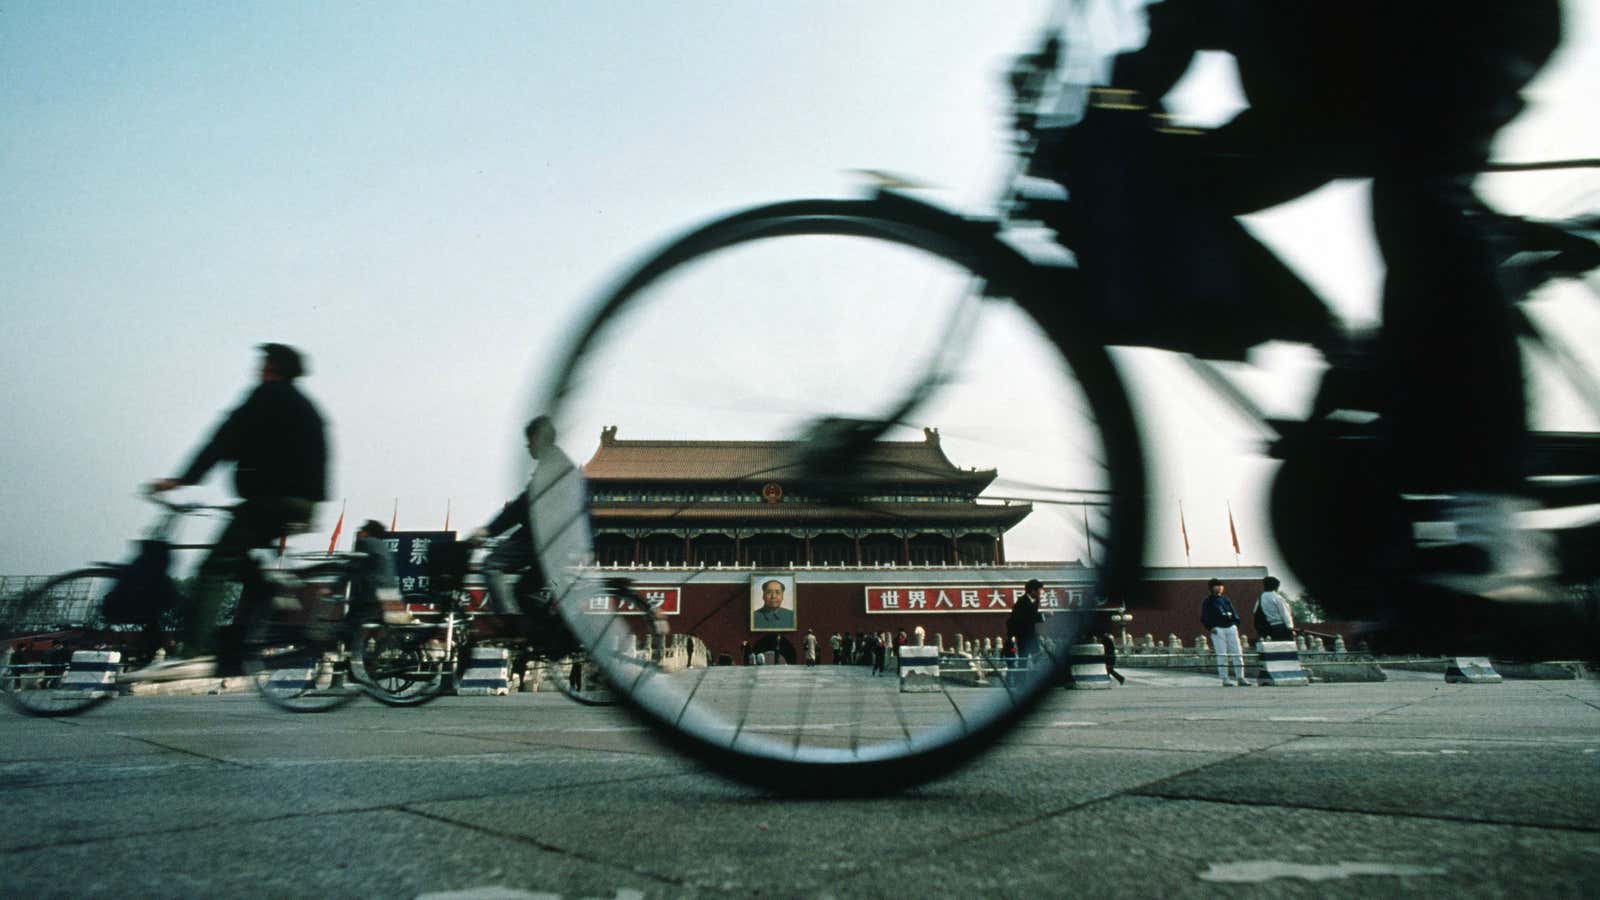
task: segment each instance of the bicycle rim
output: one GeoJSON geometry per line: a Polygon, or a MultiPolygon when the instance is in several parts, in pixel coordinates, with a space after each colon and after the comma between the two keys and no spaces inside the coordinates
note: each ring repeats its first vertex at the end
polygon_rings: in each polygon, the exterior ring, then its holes
{"type": "Polygon", "coordinates": [[[13,708],[28,715],[51,717],[77,714],[116,696],[115,675],[125,661],[123,652],[115,648],[124,640],[136,637],[136,631],[128,626],[116,626],[104,621],[103,598],[117,582],[118,571],[110,569],[87,569],[56,576],[17,597],[3,608],[5,644],[0,646],[0,693],[13,708]]]}
{"type": "MultiPolygon", "coordinates": [[[[580,464],[593,455],[596,437],[725,442],[784,449],[770,471],[753,468],[677,493],[592,498],[578,479],[537,489],[531,519],[541,558],[558,587],[558,607],[615,690],[670,740],[725,774],[786,792],[855,793],[889,790],[945,772],[991,744],[1057,684],[1073,643],[1098,622],[1081,609],[1118,594],[1138,569],[1143,523],[1143,469],[1127,401],[1108,356],[1057,298],[995,296],[1036,289],[986,270],[1016,257],[953,217],[871,201],[808,201],[765,208],[721,219],[667,246],[601,300],[550,384],[542,410],[555,422],[564,453],[580,464]],[[1004,616],[975,614],[960,621],[878,612],[863,598],[846,620],[910,632],[921,620],[947,627],[926,639],[946,644],[939,676],[904,690],[899,678],[872,675],[866,666],[684,667],[644,636],[643,617],[618,613],[603,579],[622,575],[645,587],[670,581],[686,600],[670,626],[676,634],[712,631],[712,656],[741,653],[732,620],[750,614],[748,640],[759,644],[774,636],[754,627],[755,579],[784,575],[797,587],[795,629],[776,636],[797,646],[809,621],[824,644],[831,635],[829,610],[805,607],[807,586],[854,578],[889,584],[952,575],[913,562],[923,535],[901,534],[903,553],[893,566],[865,564],[860,555],[833,569],[736,557],[728,566],[612,564],[629,549],[607,525],[618,503],[649,501],[658,520],[692,522],[708,502],[750,501],[752,527],[770,492],[762,482],[791,482],[797,518],[808,502],[878,522],[855,530],[894,533],[907,500],[862,494],[880,463],[863,444],[836,440],[837,423],[863,423],[879,441],[936,444],[957,470],[996,469],[980,505],[1028,504],[1029,513],[1003,536],[1007,560],[1029,559],[1060,605],[1041,627],[1041,653],[1030,666],[998,662],[970,639],[1004,634],[1004,616]],[[1049,336],[1023,309],[1051,309],[1049,336]]],[[[961,601],[1019,593],[1021,566],[957,564],[961,601]]],[[[659,526],[674,541],[696,535],[659,526]]]]}
{"type": "Polygon", "coordinates": [[[243,663],[244,671],[263,700],[280,710],[298,713],[324,712],[343,706],[360,695],[360,691],[350,680],[346,659],[340,651],[334,622],[320,620],[315,613],[298,608],[290,610],[273,607],[260,613],[247,628],[243,663]]]}
{"type": "Polygon", "coordinates": [[[448,667],[445,652],[441,646],[430,646],[429,639],[434,631],[412,627],[381,626],[364,631],[362,653],[351,660],[352,668],[357,669],[361,686],[371,698],[385,705],[400,707],[420,706],[440,696],[445,682],[444,675],[448,667]]]}

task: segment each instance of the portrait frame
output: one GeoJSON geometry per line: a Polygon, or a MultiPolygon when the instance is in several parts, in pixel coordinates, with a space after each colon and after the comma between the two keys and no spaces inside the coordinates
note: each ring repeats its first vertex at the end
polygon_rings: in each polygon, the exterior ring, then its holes
{"type": "Polygon", "coordinates": [[[798,630],[798,601],[795,575],[791,573],[756,573],[751,576],[749,584],[749,624],[751,632],[793,632],[798,630]],[[779,608],[788,612],[784,625],[774,626],[769,623],[762,624],[757,622],[757,613],[765,607],[765,585],[776,581],[782,588],[782,602],[779,608]]]}

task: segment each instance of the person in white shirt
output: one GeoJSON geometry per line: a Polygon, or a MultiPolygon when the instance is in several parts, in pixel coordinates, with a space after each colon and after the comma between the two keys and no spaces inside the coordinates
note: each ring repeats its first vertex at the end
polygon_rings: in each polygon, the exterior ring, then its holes
{"type": "Polygon", "coordinates": [[[1263,579],[1264,592],[1260,596],[1257,606],[1257,622],[1259,631],[1261,625],[1265,624],[1265,634],[1260,636],[1272,640],[1293,640],[1295,628],[1292,612],[1288,603],[1277,591],[1281,583],[1276,577],[1268,576],[1263,579]]]}

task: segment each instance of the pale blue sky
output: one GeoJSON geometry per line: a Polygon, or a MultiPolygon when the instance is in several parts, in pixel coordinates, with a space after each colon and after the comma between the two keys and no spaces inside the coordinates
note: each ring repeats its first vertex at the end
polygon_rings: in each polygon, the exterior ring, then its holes
{"type": "MultiPolygon", "coordinates": [[[[1046,2],[851,2],[175,3],[23,3],[0,7],[0,405],[8,436],[0,448],[0,574],[39,574],[121,555],[150,515],[134,491],[143,480],[177,472],[219,415],[248,389],[259,341],[298,344],[313,361],[304,386],[330,417],[335,448],[334,500],[302,547],[324,546],[343,497],[351,519],[387,518],[397,497],[401,528],[438,528],[450,503],[453,526],[478,524],[518,485],[517,436],[531,379],[581,305],[624,264],[670,233],[730,208],[787,197],[851,194],[857,167],[903,171],[935,186],[931,198],[975,210],[990,202],[1006,161],[1000,72],[1046,17],[1046,2]]],[[[1215,448],[1160,461],[1157,499],[1164,507],[1183,497],[1196,563],[1232,564],[1224,508],[1231,501],[1250,563],[1271,560],[1258,514],[1263,466],[1233,459],[1249,435],[1197,400],[1181,404],[1155,434],[1168,449],[1216,434],[1215,448]]],[[[1355,186],[1264,224],[1356,318],[1372,313],[1377,276],[1355,186]]],[[[1575,5],[1570,45],[1508,157],[1594,155],[1595,9],[1575,5]]],[[[1178,382],[1169,361],[1139,353],[1142,386],[1170,395],[1178,382]]],[[[1500,201],[1536,206],[1567,184],[1509,187],[1500,201]]],[[[1183,563],[1175,524],[1155,538],[1153,562],[1183,563]]],[[[1305,379],[1309,364],[1288,355],[1269,388],[1305,379]]],[[[1192,104],[1228,109],[1227,91],[1203,84],[1192,104]]]]}

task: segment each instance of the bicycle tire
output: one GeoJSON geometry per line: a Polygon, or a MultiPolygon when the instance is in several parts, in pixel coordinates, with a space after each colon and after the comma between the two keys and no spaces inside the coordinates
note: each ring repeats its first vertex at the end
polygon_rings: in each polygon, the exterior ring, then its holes
{"type": "Polygon", "coordinates": [[[391,707],[414,707],[424,705],[442,695],[449,666],[446,654],[432,652],[426,643],[430,631],[408,626],[380,625],[364,631],[361,652],[351,656],[351,668],[356,671],[358,683],[371,699],[391,707]]]}
{"type": "MultiPolygon", "coordinates": [[[[271,600],[252,613],[244,624],[243,669],[259,696],[270,705],[285,712],[304,713],[326,712],[343,706],[363,694],[357,686],[348,682],[347,657],[340,652],[340,640],[345,630],[316,597],[293,596],[279,589],[271,600]]],[[[297,573],[303,587],[320,574],[318,569],[297,573]]],[[[326,574],[339,578],[343,573],[341,567],[323,567],[326,574]]]]}
{"type": "MultiPolygon", "coordinates": [[[[1089,421],[1084,433],[1094,445],[1090,467],[1097,473],[1096,529],[1085,528],[1100,544],[1091,575],[1097,597],[1118,597],[1140,574],[1145,524],[1145,476],[1138,434],[1123,384],[1092,326],[1060,291],[1071,280],[1052,276],[997,238],[993,224],[972,220],[889,194],[865,200],[810,200],[759,207],[713,221],[670,242],[637,266],[597,301],[547,379],[539,412],[551,417],[563,436],[593,401],[593,385],[609,371],[644,384],[654,376],[635,371],[651,345],[609,351],[612,330],[629,328],[627,319],[654,321],[634,307],[651,289],[688,279],[682,270],[728,251],[778,243],[777,238],[846,238],[910,257],[980,286],[983,309],[1020,318],[1058,367],[1089,421]]],[[[795,721],[764,737],[754,714],[756,686],[714,698],[704,669],[680,681],[599,646],[606,628],[590,612],[590,602],[606,591],[584,572],[594,553],[587,491],[557,483],[535,492],[531,510],[532,533],[544,568],[558,584],[557,608],[631,709],[674,746],[727,776],[783,793],[856,795],[892,791],[946,773],[980,753],[1030,712],[1060,677],[1068,659],[1058,645],[1074,639],[1084,616],[1052,616],[1050,665],[977,701],[942,686],[931,703],[916,703],[881,690],[850,689],[848,733],[807,736],[815,687],[781,694],[796,707],[795,721]],[[897,726],[882,729],[864,722],[866,697],[892,711],[897,726]]],[[[918,381],[887,404],[898,424],[926,385],[943,377],[917,375],[918,381]]],[[[721,320],[692,308],[696,324],[721,320]]],[[[746,318],[768,313],[764,307],[743,312],[746,318]]],[[[709,289],[694,299],[718,295],[709,289]]]]}
{"type": "Polygon", "coordinates": [[[68,648],[75,632],[79,640],[110,627],[104,622],[102,606],[105,595],[117,582],[121,573],[115,568],[88,568],[61,574],[26,592],[5,607],[4,628],[6,643],[0,651],[0,693],[11,707],[29,716],[58,717],[80,714],[114,697],[118,690],[107,675],[113,675],[118,664],[100,661],[88,664],[94,671],[86,671],[81,663],[76,674],[68,660],[45,661],[32,654],[23,657],[14,650],[20,637],[67,634],[68,648]]]}

